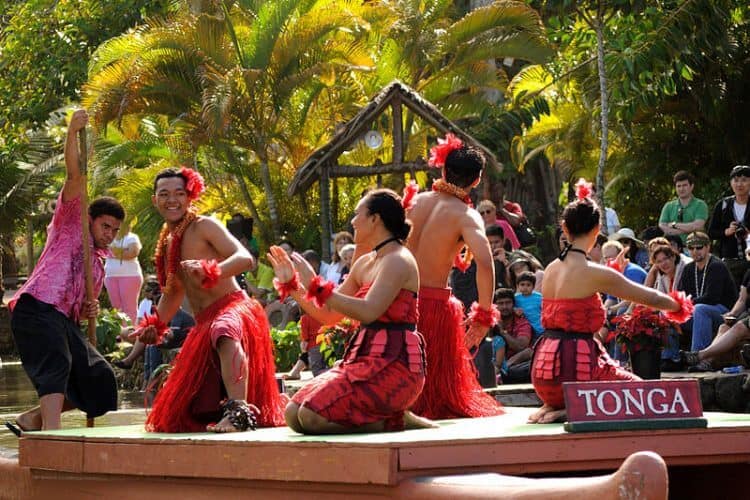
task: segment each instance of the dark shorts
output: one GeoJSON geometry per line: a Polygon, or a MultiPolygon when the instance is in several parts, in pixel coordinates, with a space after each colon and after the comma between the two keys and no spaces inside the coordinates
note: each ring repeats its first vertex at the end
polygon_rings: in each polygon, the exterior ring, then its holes
{"type": "Polygon", "coordinates": [[[40,301],[28,294],[23,294],[15,305],[11,317],[11,329],[24,368],[40,397],[50,394],[61,393],[76,407],[92,418],[117,409],[117,385],[113,370],[98,351],[90,345],[77,325],[51,305],[40,301]]]}

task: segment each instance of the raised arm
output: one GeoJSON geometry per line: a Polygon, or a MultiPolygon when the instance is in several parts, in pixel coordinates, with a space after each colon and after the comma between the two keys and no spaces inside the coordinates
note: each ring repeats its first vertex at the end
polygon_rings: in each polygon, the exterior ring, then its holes
{"type": "Polygon", "coordinates": [[[68,126],[68,129],[64,151],[64,155],[66,167],[66,179],[63,187],[62,198],[64,202],[77,198],[81,192],[81,174],[79,162],[80,158],[78,147],[78,132],[86,127],[88,120],[88,116],[85,110],[81,109],[75,111],[68,126]]]}

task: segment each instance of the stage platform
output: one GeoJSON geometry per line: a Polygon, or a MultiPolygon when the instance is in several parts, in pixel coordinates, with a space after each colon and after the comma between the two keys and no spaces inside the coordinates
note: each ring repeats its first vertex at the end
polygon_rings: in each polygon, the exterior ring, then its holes
{"type": "MultiPolygon", "coordinates": [[[[328,436],[302,436],[285,427],[233,434],[155,434],[145,432],[142,426],[101,427],[26,433],[20,442],[18,470],[26,479],[22,487],[32,498],[54,493],[54,498],[87,498],[105,490],[110,498],[120,498],[116,492],[145,493],[189,491],[192,498],[217,498],[217,492],[249,498],[287,498],[294,492],[332,498],[383,496],[395,491],[399,482],[417,477],[489,472],[517,475],[564,475],[616,469],[629,454],[647,449],[661,455],[671,470],[687,466],[700,466],[703,471],[712,464],[721,464],[720,470],[743,474],[743,483],[750,469],[750,414],[706,413],[709,428],[567,434],[561,424],[532,425],[525,423],[533,408],[507,408],[506,416],[440,421],[440,428],[392,433],[328,436]]],[[[7,479],[8,463],[1,476],[7,479]]]]}

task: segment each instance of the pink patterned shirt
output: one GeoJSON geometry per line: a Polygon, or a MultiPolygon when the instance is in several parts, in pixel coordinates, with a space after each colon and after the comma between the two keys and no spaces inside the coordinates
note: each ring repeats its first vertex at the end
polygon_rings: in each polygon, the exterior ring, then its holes
{"type": "MultiPolygon", "coordinates": [[[[59,311],[77,323],[86,298],[85,281],[83,266],[82,237],[80,218],[80,196],[64,203],[60,192],[53,217],[47,229],[48,234],[46,244],[35,268],[29,279],[17,292],[9,304],[11,311],[19,297],[26,292],[38,300],[52,305],[59,311]]],[[[99,297],[104,277],[104,258],[110,255],[109,249],[95,248],[90,236],[91,255],[95,297],[99,297]]]]}

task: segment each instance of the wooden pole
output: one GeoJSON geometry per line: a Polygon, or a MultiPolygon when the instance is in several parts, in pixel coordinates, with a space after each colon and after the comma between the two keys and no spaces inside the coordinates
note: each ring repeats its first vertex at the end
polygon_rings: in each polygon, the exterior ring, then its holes
{"type": "MultiPolygon", "coordinates": [[[[90,232],[88,208],[87,173],[87,158],[88,150],[87,145],[86,126],[78,132],[79,148],[79,168],[81,176],[81,192],[80,196],[82,237],[83,258],[86,292],[86,299],[89,303],[95,300],[94,293],[92,269],[91,263],[90,232]]],[[[96,318],[88,318],[88,325],[87,334],[89,342],[96,348],[97,343],[96,334],[96,318]]],[[[87,427],[94,427],[94,418],[87,418],[87,427]]]]}

